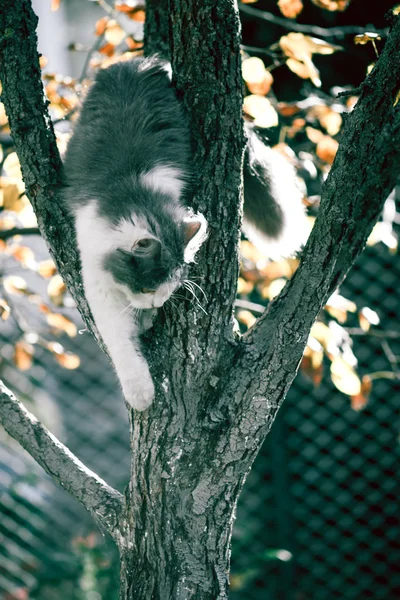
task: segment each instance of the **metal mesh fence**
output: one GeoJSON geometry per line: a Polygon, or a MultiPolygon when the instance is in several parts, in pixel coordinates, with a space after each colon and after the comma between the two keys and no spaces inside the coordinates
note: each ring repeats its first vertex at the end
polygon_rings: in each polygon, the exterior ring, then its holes
{"type": "MultiPolygon", "coordinates": [[[[317,388],[300,373],[296,380],[249,477],[239,503],[233,543],[231,596],[233,600],[297,600],[342,598],[348,600],[367,598],[391,600],[400,597],[400,574],[395,570],[400,561],[398,509],[398,396],[400,384],[397,378],[375,380],[368,406],[360,413],[353,410],[347,397],[336,390],[326,376],[317,388]]],[[[0,439],[0,598],[7,600],[34,598],[42,600],[115,600],[117,592],[117,563],[111,542],[94,533],[97,527],[82,508],[53,483],[19,446],[2,432],[0,439]]],[[[67,371],[58,366],[48,352],[37,350],[33,367],[24,374],[16,370],[12,357],[17,332],[8,322],[2,325],[2,335],[0,375],[33,412],[88,465],[121,491],[129,475],[129,446],[127,416],[111,368],[87,333],[69,341],[68,349],[79,352],[83,364],[77,371],[67,371]]],[[[354,335],[354,350],[359,362],[359,373],[387,372],[396,368],[394,357],[400,356],[398,317],[400,262],[382,244],[364,252],[341,289],[343,295],[377,311],[381,318],[380,332],[390,337],[391,357],[382,348],[383,338],[373,334],[354,335]]]]}

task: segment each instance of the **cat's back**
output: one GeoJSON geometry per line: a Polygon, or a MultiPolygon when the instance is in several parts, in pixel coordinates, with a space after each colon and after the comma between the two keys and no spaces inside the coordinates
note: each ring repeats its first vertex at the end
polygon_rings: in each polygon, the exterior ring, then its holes
{"type": "Polygon", "coordinates": [[[81,185],[84,179],[89,184],[95,172],[97,182],[100,174],[105,178],[111,175],[122,177],[131,174],[138,175],[160,163],[172,165],[180,161],[183,167],[189,159],[189,137],[188,126],[179,101],[171,84],[168,63],[154,57],[146,59],[141,58],[113,65],[99,72],[85,100],[65,157],[65,171],[70,184],[81,185]]]}

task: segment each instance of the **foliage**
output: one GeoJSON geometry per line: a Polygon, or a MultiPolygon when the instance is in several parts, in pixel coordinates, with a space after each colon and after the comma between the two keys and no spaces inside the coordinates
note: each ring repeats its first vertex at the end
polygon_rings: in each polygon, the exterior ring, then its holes
{"type": "MultiPolygon", "coordinates": [[[[276,142],[272,148],[284,156],[297,170],[299,183],[304,195],[303,203],[308,207],[310,231],[318,211],[321,187],[334,160],[344,119],[357,101],[357,93],[335,86],[327,93],[321,91],[320,74],[313,57],[320,54],[326,61],[334,53],[343,51],[342,46],[291,30],[288,24],[288,31],[262,52],[268,56],[267,61],[243,50],[243,78],[246,89],[243,108],[245,117],[276,142]],[[281,100],[274,91],[274,70],[285,68],[306,83],[300,97],[289,102],[281,100]]],[[[77,335],[77,328],[67,310],[74,305],[51,259],[37,261],[32,244],[24,234],[35,230],[36,222],[24,190],[18,159],[14,151],[4,108],[0,102],[1,161],[0,196],[1,207],[0,228],[0,249],[3,259],[0,295],[0,316],[3,321],[13,318],[21,334],[15,345],[14,362],[19,369],[26,370],[31,367],[37,344],[49,351],[60,365],[68,369],[76,369],[81,362],[78,356],[66,350],[55,338],[77,335]],[[36,309],[37,319],[34,326],[29,326],[22,309],[15,301],[22,298],[36,309]],[[46,298],[37,291],[33,274],[48,282],[46,298]]],[[[76,43],[69,49],[76,52],[87,51],[87,56],[81,76],[77,79],[45,71],[47,59],[41,56],[43,79],[60,151],[65,150],[71,126],[77,115],[80,100],[90,84],[96,71],[120,60],[127,60],[142,53],[144,6],[135,0],[110,4],[104,0],[98,0],[98,4],[108,13],[94,24],[94,44],[88,49],[76,43]]],[[[302,371],[318,386],[328,365],[333,383],[338,389],[349,396],[354,409],[359,410],[366,405],[374,379],[388,373],[358,373],[349,328],[360,327],[364,332],[379,325],[379,316],[368,307],[358,306],[336,293],[330,299],[311,333],[301,366],[302,371]]],[[[299,258],[272,260],[247,240],[241,240],[242,267],[238,285],[237,318],[243,332],[252,325],[264,306],[278,294],[297,268],[299,258]]],[[[370,245],[384,243],[392,253],[397,251],[397,240],[392,224],[398,219],[392,195],[387,201],[382,220],[376,224],[369,240],[370,245]]],[[[300,15],[304,4],[298,0],[280,0],[277,4],[283,16],[294,19],[300,15]]],[[[354,37],[354,44],[373,43],[376,54],[381,35],[366,31],[354,37]]],[[[321,10],[345,11],[350,1],[313,1],[321,10]]],[[[52,11],[60,8],[60,1],[52,1],[52,11]]]]}

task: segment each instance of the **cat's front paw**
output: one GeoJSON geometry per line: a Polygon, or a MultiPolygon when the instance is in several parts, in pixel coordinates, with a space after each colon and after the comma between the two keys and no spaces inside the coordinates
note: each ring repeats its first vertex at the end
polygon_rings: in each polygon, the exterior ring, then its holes
{"type": "Polygon", "coordinates": [[[144,377],[142,376],[122,382],[123,393],[126,401],[131,407],[139,411],[145,411],[153,402],[155,393],[154,389],[154,385],[149,373],[144,377]]]}

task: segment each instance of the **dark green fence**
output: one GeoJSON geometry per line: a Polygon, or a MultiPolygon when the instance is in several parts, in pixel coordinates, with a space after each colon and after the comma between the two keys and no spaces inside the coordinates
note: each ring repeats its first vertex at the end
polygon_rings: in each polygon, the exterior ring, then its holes
{"type": "MultiPolygon", "coordinates": [[[[364,252],[341,290],[343,295],[377,311],[382,319],[376,335],[353,335],[359,373],[393,372],[393,379],[375,379],[367,407],[358,413],[351,408],[349,399],[333,387],[327,373],[318,389],[301,374],[297,378],[248,479],[238,507],[232,553],[232,600],[365,600],[394,600],[400,597],[400,529],[398,517],[399,482],[398,475],[398,413],[400,382],[396,373],[396,357],[400,355],[399,297],[400,261],[381,244],[364,252]],[[381,344],[387,337],[390,342],[390,357],[381,344]]],[[[112,543],[93,533],[96,527],[84,510],[53,484],[23,451],[1,432],[0,437],[0,599],[114,600],[116,592],[118,570],[112,543]]],[[[129,474],[129,451],[127,421],[123,403],[115,393],[115,379],[104,358],[86,333],[71,342],[71,348],[83,356],[82,367],[75,372],[63,371],[46,352],[38,353],[34,367],[25,373],[17,372],[12,362],[12,343],[17,334],[11,323],[3,323],[0,374],[10,386],[82,460],[112,484],[122,489],[129,474]]]]}

